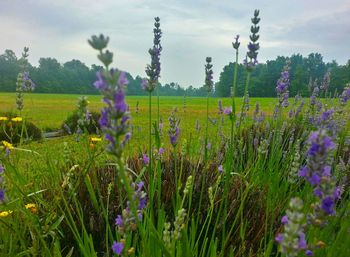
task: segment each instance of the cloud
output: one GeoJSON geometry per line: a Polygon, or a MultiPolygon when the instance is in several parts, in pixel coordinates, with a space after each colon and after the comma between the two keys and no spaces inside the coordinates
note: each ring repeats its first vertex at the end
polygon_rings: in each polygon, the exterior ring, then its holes
{"type": "Polygon", "coordinates": [[[327,61],[335,59],[340,63],[345,63],[349,57],[350,27],[350,3],[346,0],[333,0],[332,2],[324,0],[297,0],[288,3],[288,8],[285,1],[272,0],[260,1],[255,0],[239,1],[222,0],[218,1],[204,0],[106,0],[102,1],[88,0],[64,0],[58,1],[36,0],[1,0],[0,5],[0,29],[3,33],[0,43],[0,53],[7,49],[12,49],[19,54],[24,45],[30,46],[30,61],[36,65],[40,57],[54,57],[63,62],[73,59],[79,59],[87,64],[97,63],[96,52],[87,45],[87,39],[93,34],[103,33],[109,35],[111,39],[109,48],[114,51],[116,64],[119,68],[130,71],[134,75],[145,75],[144,68],[150,60],[148,50],[152,44],[153,17],[157,16],[161,17],[161,27],[164,33],[162,40],[163,50],[161,58],[162,66],[161,83],[175,81],[184,86],[202,86],[204,78],[204,64],[206,56],[212,56],[214,64],[214,78],[218,79],[224,65],[233,60],[234,53],[231,44],[235,35],[240,33],[242,40],[240,55],[242,61],[249,38],[250,18],[255,8],[261,10],[261,33],[259,60],[263,61],[274,58],[279,55],[289,55],[295,53],[307,54],[311,52],[321,52],[327,61]]]}

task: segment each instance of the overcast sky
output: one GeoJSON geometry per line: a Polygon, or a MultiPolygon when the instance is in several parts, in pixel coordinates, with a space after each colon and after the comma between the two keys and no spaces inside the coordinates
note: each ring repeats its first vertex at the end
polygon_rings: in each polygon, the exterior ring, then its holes
{"type": "Polygon", "coordinates": [[[350,57],[350,0],[344,0],[192,0],[98,0],[0,0],[0,52],[3,53],[5,49],[13,49],[19,57],[24,45],[30,47],[30,62],[36,66],[40,57],[53,57],[62,63],[72,59],[79,59],[87,65],[97,64],[96,53],[87,43],[87,39],[93,34],[103,33],[111,37],[109,47],[115,54],[114,66],[127,71],[134,75],[145,76],[144,67],[151,61],[147,50],[152,46],[153,28],[153,17],[159,16],[161,21],[163,53],[161,57],[162,69],[160,82],[164,83],[175,81],[186,87],[190,85],[201,86],[204,80],[204,64],[206,56],[212,56],[214,67],[214,80],[217,80],[223,67],[235,58],[231,43],[236,34],[241,35],[240,62],[244,58],[250,30],[250,19],[255,9],[260,9],[261,20],[259,61],[262,62],[280,55],[290,55],[297,52],[306,55],[311,52],[320,52],[326,61],[336,60],[343,65],[350,57]]]}

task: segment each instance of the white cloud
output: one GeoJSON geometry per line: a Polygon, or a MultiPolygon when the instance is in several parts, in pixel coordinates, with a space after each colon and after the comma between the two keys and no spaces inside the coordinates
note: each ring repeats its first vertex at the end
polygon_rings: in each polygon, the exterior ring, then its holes
{"type": "Polygon", "coordinates": [[[36,65],[39,57],[54,57],[63,62],[73,59],[78,59],[88,64],[97,63],[96,54],[85,41],[93,34],[104,33],[111,37],[110,49],[115,52],[115,59],[118,67],[129,71],[134,75],[144,76],[144,69],[150,58],[147,51],[152,43],[152,36],[153,17],[157,16],[161,17],[161,27],[164,33],[162,38],[163,52],[161,57],[162,67],[162,82],[178,81],[183,86],[193,85],[198,86],[203,85],[205,56],[213,56],[215,77],[217,80],[224,65],[233,60],[233,51],[231,43],[235,34],[241,34],[241,60],[245,54],[249,33],[251,15],[256,8],[261,9],[261,49],[259,55],[260,60],[272,59],[279,55],[289,55],[295,53],[307,54],[313,51],[317,51],[323,54],[326,60],[336,59],[341,63],[345,63],[349,57],[343,54],[349,54],[350,30],[350,3],[346,0],[311,0],[307,1],[301,0],[289,1],[287,6],[286,1],[272,0],[260,1],[256,0],[238,1],[222,0],[218,1],[204,0],[106,0],[102,1],[88,0],[64,0],[58,1],[36,0],[1,0],[0,5],[0,29],[2,33],[0,44],[0,53],[9,48],[19,54],[24,45],[30,45],[30,61],[36,65]]]}

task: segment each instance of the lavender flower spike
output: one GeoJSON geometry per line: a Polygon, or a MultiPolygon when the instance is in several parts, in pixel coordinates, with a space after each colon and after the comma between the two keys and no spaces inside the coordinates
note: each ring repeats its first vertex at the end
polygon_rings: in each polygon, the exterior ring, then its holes
{"type": "Polygon", "coordinates": [[[289,75],[289,70],[290,62],[291,61],[287,60],[282,72],[281,71],[281,76],[279,80],[277,82],[276,91],[279,98],[279,102],[280,106],[284,107],[288,107],[289,105],[288,99],[289,93],[288,88],[290,84],[289,75]]]}
{"type": "Polygon", "coordinates": [[[147,65],[146,69],[146,73],[148,77],[148,82],[147,84],[143,82],[141,86],[145,90],[149,92],[152,92],[158,84],[158,80],[160,76],[161,67],[160,60],[160,56],[162,49],[162,47],[160,43],[162,32],[160,28],[160,21],[159,17],[155,17],[154,31],[153,29],[154,35],[154,43],[153,48],[149,49],[149,53],[151,57],[151,64],[147,65]]]}

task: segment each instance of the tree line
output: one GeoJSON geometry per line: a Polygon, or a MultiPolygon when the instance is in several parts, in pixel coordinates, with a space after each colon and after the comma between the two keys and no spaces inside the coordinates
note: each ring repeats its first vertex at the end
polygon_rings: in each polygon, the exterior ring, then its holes
{"type": "MultiPolygon", "coordinates": [[[[339,65],[335,60],[329,63],[325,63],[321,54],[317,53],[313,53],[305,57],[299,54],[293,55],[289,57],[278,56],[275,60],[271,60],[264,63],[258,64],[253,72],[249,90],[250,96],[257,97],[271,97],[276,96],[275,86],[288,57],[290,61],[290,73],[291,83],[290,90],[291,96],[299,93],[304,96],[309,95],[309,86],[310,80],[315,80],[322,81],[323,77],[328,70],[331,72],[331,76],[329,90],[333,93],[342,91],[346,83],[350,82],[350,59],[346,65],[339,65]]],[[[28,70],[31,78],[37,86],[34,92],[41,93],[61,93],[84,94],[98,94],[98,91],[92,86],[96,78],[96,73],[103,67],[95,65],[88,67],[79,60],[72,60],[61,64],[54,58],[40,58],[38,68],[28,63],[28,70]]],[[[21,72],[21,61],[12,50],[6,50],[0,57],[0,91],[7,92],[14,92],[16,87],[16,81],[18,73],[21,72]]],[[[174,96],[206,96],[206,90],[202,85],[190,86],[185,89],[176,82],[172,82],[163,85],[159,84],[159,91],[160,95],[174,96]]],[[[215,85],[214,96],[225,97],[230,96],[230,90],[233,80],[234,63],[230,63],[223,68],[215,85]]],[[[140,86],[142,78],[139,76],[134,77],[128,73],[127,75],[129,82],[127,89],[127,95],[147,95],[140,86]]],[[[237,96],[242,96],[244,91],[246,75],[244,64],[238,64],[238,73],[237,96]]]]}

